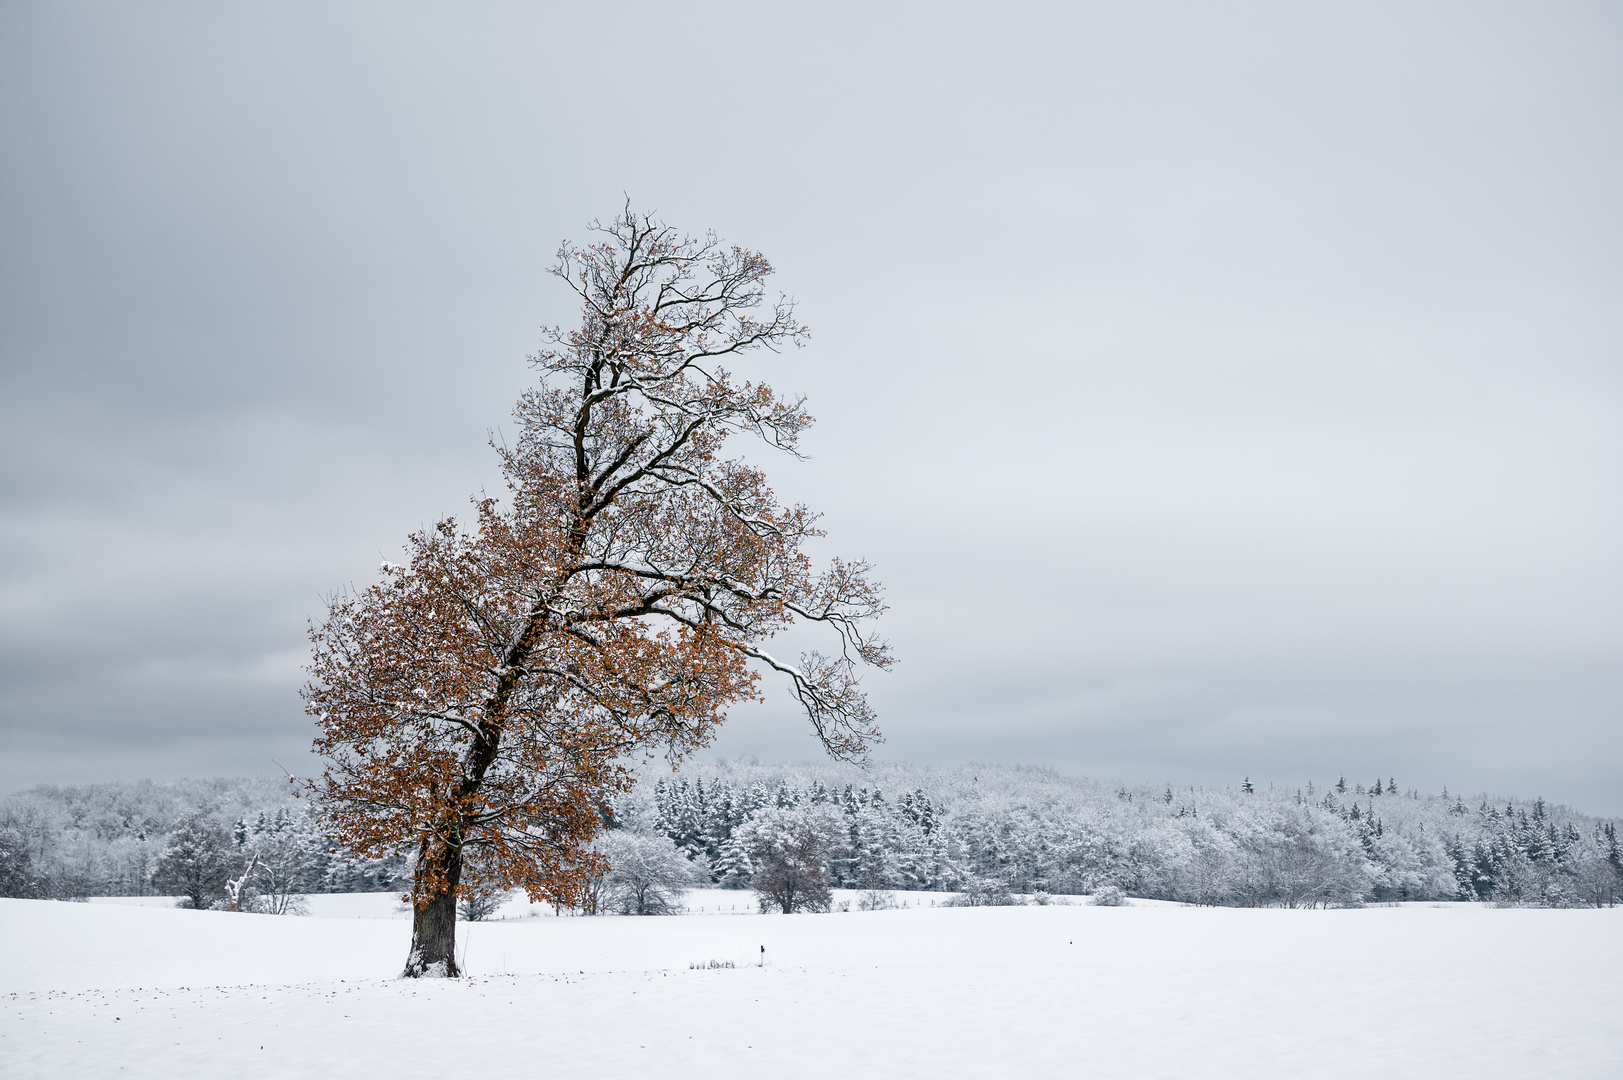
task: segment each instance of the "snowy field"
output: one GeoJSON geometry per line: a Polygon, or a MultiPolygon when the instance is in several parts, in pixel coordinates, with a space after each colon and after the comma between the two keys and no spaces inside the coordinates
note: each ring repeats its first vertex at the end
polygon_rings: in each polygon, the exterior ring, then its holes
{"type": "Polygon", "coordinates": [[[551,918],[549,909],[505,908],[502,921],[458,926],[471,977],[441,982],[398,980],[410,929],[395,897],[384,895],[315,896],[311,918],[180,911],[159,900],[75,904],[0,899],[0,917],[14,932],[0,965],[0,1075],[7,1077],[310,1077],[315,1076],[848,1077],[1611,1077],[1623,1074],[1623,910],[1501,910],[1459,905],[1324,911],[1068,906],[962,909],[930,907],[930,894],[897,894],[910,909],[789,916],[753,915],[749,893],[707,891],[691,895],[692,915],[657,918],[551,918]],[[694,970],[714,959],[735,967],[694,970]]]}

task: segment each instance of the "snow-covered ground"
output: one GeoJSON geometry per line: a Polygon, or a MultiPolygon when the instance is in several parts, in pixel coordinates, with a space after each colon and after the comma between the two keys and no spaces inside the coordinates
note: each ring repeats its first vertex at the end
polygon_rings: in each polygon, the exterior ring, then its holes
{"type": "Polygon", "coordinates": [[[910,909],[789,916],[750,915],[749,894],[704,892],[690,897],[693,915],[658,918],[525,918],[458,926],[471,977],[440,982],[398,980],[409,930],[391,895],[316,897],[311,918],[182,911],[147,900],[74,904],[0,899],[0,919],[12,933],[0,960],[0,1077],[510,1076],[631,1077],[1276,1077],[1611,1077],[1623,1073],[1623,911],[1496,910],[1464,905],[1318,911],[1062,906],[949,910],[909,893],[910,909]]]}

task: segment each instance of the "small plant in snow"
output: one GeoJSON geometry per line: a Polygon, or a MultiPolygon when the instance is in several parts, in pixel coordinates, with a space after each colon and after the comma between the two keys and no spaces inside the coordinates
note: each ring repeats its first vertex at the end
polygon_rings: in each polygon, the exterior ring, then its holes
{"type": "Polygon", "coordinates": [[[496,911],[510,899],[511,893],[507,891],[495,890],[474,890],[457,902],[457,916],[468,922],[488,920],[496,911]]]}
{"type": "Polygon", "coordinates": [[[1011,893],[1004,883],[991,879],[969,878],[958,894],[944,902],[941,906],[952,907],[1011,906],[1021,905],[1022,901],[1011,893]]]}
{"type": "Polygon", "coordinates": [[[866,911],[871,911],[895,909],[898,905],[894,894],[888,890],[872,889],[867,889],[860,894],[857,904],[859,910],[866,911]]]}
{"type": "Polygon", "coordinates": [[[1095,891],[1091,900],[1091,905],[1108,907],[1121,906],[1129,906],[1129,902],[1125,893],[1115,886],[1107,885],[1100,887],[1095,891]]]}

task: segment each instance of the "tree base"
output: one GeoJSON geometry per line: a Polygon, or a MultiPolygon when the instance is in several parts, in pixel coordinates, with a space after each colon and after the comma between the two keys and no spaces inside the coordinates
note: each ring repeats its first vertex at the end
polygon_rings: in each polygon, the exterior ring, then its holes
{"type": "Polygon", "coordinates": [[[431,899],[426,905],[414,909],[413,941],[403,976],[407,978],[455,978],[461,975],[455,956],[455,934],[456,916],[454,892],[449,891],[431,899]]]}

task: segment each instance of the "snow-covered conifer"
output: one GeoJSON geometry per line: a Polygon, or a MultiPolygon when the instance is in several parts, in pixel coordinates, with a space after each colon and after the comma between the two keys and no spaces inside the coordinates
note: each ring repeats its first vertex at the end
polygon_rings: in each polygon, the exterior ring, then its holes
{"type": "Polygon", "coordinates": [[[198,909],[208,908],[225,896],[226,886],[237,860],[230,833],[213,816],[195,810],[177,822],[153,873],[153,884],[182,898],[182,905],[198,909]]]}

